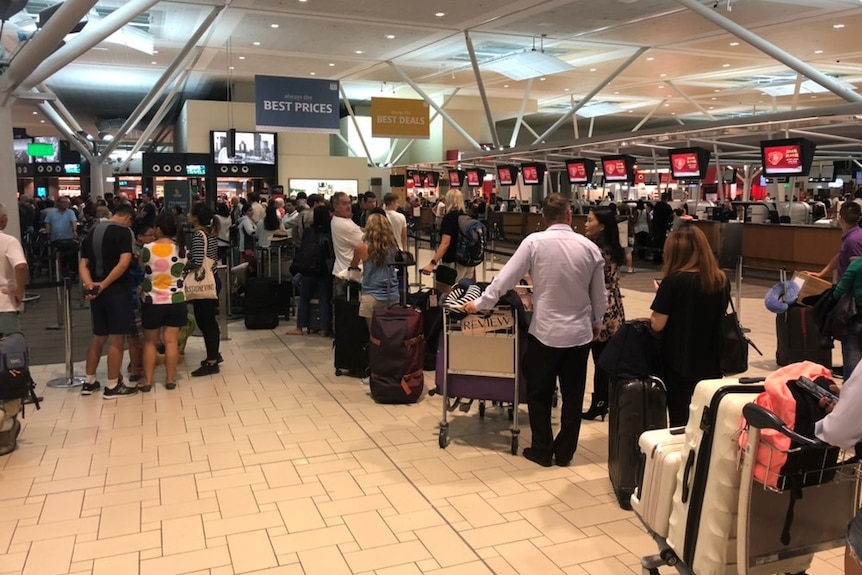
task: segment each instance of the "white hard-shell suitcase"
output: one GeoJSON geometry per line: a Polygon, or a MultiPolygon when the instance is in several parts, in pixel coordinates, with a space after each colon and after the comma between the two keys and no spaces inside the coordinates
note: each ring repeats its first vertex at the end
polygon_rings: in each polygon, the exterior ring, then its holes
{"type": "Polygon", "coordinates": [[[667,429],[660,429],[644,432],[639,439],[639,446],[641,451],[643,476],[635,492],[631,497],[631,506],[649,530],[663,538],[667,538],[669,517],[671,512],[673,495],[676,487],[678,469],[681,461],[683,445],[685,441],[685,427],[667,429]]]}
{"type": "MultiPolygon", "coordinates": [[[[736,529],[741,474],[736,436],[741,427],[742,407],[755,399],[756,395],[765,389],[761,384],[740,384],[737,379],[703,380],[696,387],[690,406],[689,420],[687,425],[669,523],[667,543],[680,559],[697,575],[736,575],[736,529]]],[[[773,563],[749,570],[752,575],[772,575],[776,573],[793,573],[805,571],[811,560],[811,555],[773,563]]]]}

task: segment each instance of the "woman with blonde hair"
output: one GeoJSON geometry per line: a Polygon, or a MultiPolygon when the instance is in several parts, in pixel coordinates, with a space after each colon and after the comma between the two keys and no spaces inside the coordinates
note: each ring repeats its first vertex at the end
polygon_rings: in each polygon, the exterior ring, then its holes
{"type": "MultiPolygon", "coordinates": [[[[350,270],[357,269],[359,261],[363,262],[359,316],[365,318],[370,332],[373,313],[375,308],[389,305],[398,302],[399,284],[396,269],[390,266],[394,262],[398,251],[397,242],[390,223],[382,209],[376,208],[369,213],[363,233],[363,242],[354,248],[354,257],[350,265],[350,270]]],[[[363,384],[369,384],[369,377],[362,379],[363,384]]]]}
{"type": "Polygon", "coordinates": [[[688,419],[688,410],[695,385],[702,380],[722,377],[720,367],[721,323],[727,307],[730,294],[728,281],[724,273],[719,267],[704,233],[689,223],[684,223],[669,235],[664,247],[664,264],[661,282],[656,282],[657,293],[651,307],[650,325],[654,332],[662,332],[662,377],[666,385],[670,427],[685,425],[688,419]]]}
{"type": "Polygon", "coordinates": [[[444,197],[446,213],[442,220],[440,228],[441,234],[441,240],[430,263],[420,270],[424,274],[429,275],[437,268],[438,278],[450,286],[457,284],[461,279],[470,278],[475,279],[475,268],[462,265],[456,262],[457,243],[460,232],[459,217],[465,214],[465,204],[462,192],[457,189],[450,189],[444,197]]]}

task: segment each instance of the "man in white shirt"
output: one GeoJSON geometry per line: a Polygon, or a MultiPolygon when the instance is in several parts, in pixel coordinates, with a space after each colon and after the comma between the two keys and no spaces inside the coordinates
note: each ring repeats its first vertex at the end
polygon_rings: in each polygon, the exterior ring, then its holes
{"type": "Polygon", "coordinates": [[[295,201],[291,199],[282,200],[284,212],[282,219],[283,228],[286,230],[289,238],[294,239],[297,235],[296,230],[300,223],[300,212],[296,211],[295,201]]]}
{"type": "MultiPolygon", "coordinates": [[[[23,300],[25,287],[29,274],[29,269],[22,246],[18,239],[3,232],[8,224],[8,213],[6,207],[0,204],[0,261],[0,335],[21,331],[18,313],[23,300]]],[[[22,403],[20,399],[12,400],[0,401],[0,455],[4,455],[14,450],[17,445],[17,437],[22,427],[16,416],[21,410],[22,403]]]]}
{"type": "Polygon", "coordinates": [[[353,259],[355,247],[362,243],[362,230],[352,219],[352,208],[350,198],[345,192],[336,192],[331,199],[334,216],[331,221],[331,230],[335,256],[335,260],[332,273],[334,277],[333,284],[333,297],[346,295],[348,276],[350,264],[353,259]]]}
{"type": "Polygon", "coordinates": [[[555,458],[558,466],[568,466],[574,455],[578,442],[590,344],[598,332],[607,307],[607,298],[604,281],[604,260],[600,251],[593,242],[574,232],[571,226],[572,213],[568,200],[560,194],[551,194],[543,201],[543,216],[547,226],[545,231],[532,233],[524,239],[509,261],[480,298],[463,306],[468,313],[490,309],[528,273],[532,279],[534,312],[529,331],[529,338],[522,362],[522,373],[526,379],[532,446],[524,450],[524,457],[543,466],[550,466],[555,458]],[[554,439],[551,424],[551,408],[558,377],[563,401],[560,430],[554,439]]]}
{"type": "Polygon", "coordinates": [[[407,237],[407,224],[406,217],[401,213],[398,210],[400,200],[398,195],[390,192],[384,196],[384,208],[386,215],[389,220],[393,230],[399,250],[405,250],[408,244],[407,237]]]}
{"type": "Polygon", "coordinates": [[[266,209],[260,202],[260,197],[258,193],[253,193],[249,194],[249,198],[250,204],[252,208],[252,214],[251,218],[254,224],[256,225],[265,218],[266,209]]]}

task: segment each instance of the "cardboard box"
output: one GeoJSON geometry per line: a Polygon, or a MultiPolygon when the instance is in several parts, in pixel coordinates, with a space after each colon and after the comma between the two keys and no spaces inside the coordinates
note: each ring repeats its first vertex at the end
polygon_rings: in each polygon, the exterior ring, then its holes
{"type": "Polygon", "coordinates": [[[802,300],[810,296],[816,296],[821,294],[832,286],[831,282],[800,272],[795,272],[792,277],[792,281],[800,287],[800,294],[797,301],[802,304],[802,300]]]}

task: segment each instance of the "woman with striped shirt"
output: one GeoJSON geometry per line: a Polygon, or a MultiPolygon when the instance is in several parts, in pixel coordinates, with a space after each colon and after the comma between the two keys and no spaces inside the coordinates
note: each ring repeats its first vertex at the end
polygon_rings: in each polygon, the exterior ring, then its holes
{"type": "MultiPolygon", "coordinates": [[[[192,229],[188,261],[189,269],[196,269],[203,265],[205,255],[213,261],[212,272],[215,278],[217,293],[220,292],[220,283],[215,267],[218,261],[218,233],[219,221],[214,219],[214,211],[205,203],[197,203],[192,208],[188,217],[188,222],[192,229]]],[[[220,373],[219,365],[223,360],[219,351],[220,333],[217,316],[218,312],[218,299],[192,300],[194,316],[198,326],[203,335],[207,356],[201,363],[200,367],[190,373],[192,377],[199,377],[220,373]]]]}

